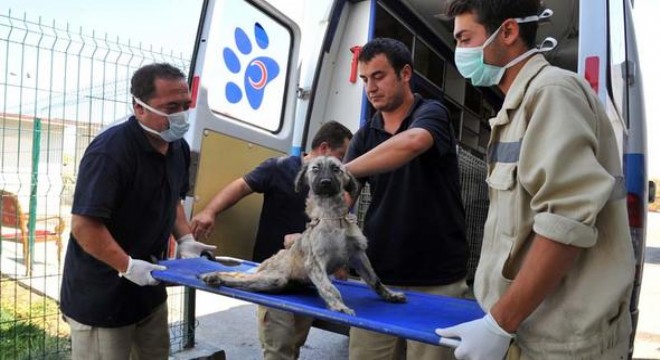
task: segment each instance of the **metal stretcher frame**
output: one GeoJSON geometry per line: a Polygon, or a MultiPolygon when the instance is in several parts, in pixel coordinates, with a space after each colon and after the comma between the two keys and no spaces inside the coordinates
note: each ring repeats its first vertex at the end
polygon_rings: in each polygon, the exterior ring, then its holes
{"type": "Polygon", "coordinates": [[[186,286],[205,291],[235,298],[262,305],[318,318],[329,321],[392,335],[430,344],[456,347],[460,341],[440,337],[434,333],[435,328],[451,326],[483,317],[484,313],[476,302],[472,300],[454,298],[411,291],[405,291],[408,301],[403,304],[387,303],[365,284],[354,281],[333,281],[347,306],[355,311],[355,316],[345,314],[329,310],[314,288],[310,287],[284,293],[275,294],[250,292],[225,286],[215,287],[209,286],[197,278],[199,274],[215,271],[229,271],[252,272],[258,264],[240,259],[237,266],[229,266],[203,258],[160,261],[160,264],[166,266],[168,270],[152,272],[153,277],[166,283],[186,286]]]}

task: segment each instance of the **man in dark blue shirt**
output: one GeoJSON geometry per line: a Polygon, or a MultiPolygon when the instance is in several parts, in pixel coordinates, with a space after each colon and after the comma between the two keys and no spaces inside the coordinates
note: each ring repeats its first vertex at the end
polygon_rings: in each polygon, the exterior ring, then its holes
{"type": "MultiPolygon", "coordinates": [[[[362,48],[359,58],[359,74],[363,81],[367,97],[377,111],[369,122],[359,129],[351,143],[345,159],[347,169],[362,182],[370,184],[371,200],[365,219],[364,232],[368,240],[367,253],[375,271],[384,283],[402,288],[457,297],[465,295],[467,288],[465,281],[468,251],[465,236],[465,217],[460,190],[456,140],[453,134],[447,110],[441,103],[424,99],[411,91],[410,84],[413,73],[411,54],[404,44],[397,40],[378,38],[369,42],[362,48]]],[[[397,349],[402,348],[401,339],[352,327],[350,335],[349,354],[350,359],[373,359],[398,358],[397,349]]],[[[407,341],[407,359],[454,359],[450,349],[407,341]]]]}
{"type": "MultiPolygon", "coordinates": [[[[349,129],[334,121],[330,121],[321,127],[312,141],[312,150],[302,158],[298,156],[279,157],[268,159],[243,177],[235,180],[220,191],[209,203],[206,207],[193,217],[191,224],[194,235],[198,237],[206,236],[212,231],[216,217],[246,196],[254,192],[264,194],[264,200],[253,253],[253,261],[261,262],[273,255],[283,248],[284,240],[287,235],[303,232],[308,221],[305,211],[305,203],[308,189],[296,193],[294,189],[295,178],[302,166],[303,161],[308,161],[317,156],[333,156],[343,158],[352,135],[349,129]]],[[[297,360],[301,346],[305,343],[313,319],[284,311],[258,306],[259,335],[265,360],[282,359],[297,360]]]]}
{"type": "Polygon", "coordinates": [[[61,309],[71,328],[72,359],[108,358],[121,359],[136,357],[142,359],[167,359],[169,355],[169,333],[167,320],[166,289],[151,276],[151,271],[165,269],[150,262],[164,256],[170,236],[177,238],[179,255],[183,257],[199,256],[202,251],[216,248],[194,241],[181,202],[188,190],[189,146],[182,138],[188,128],[187,112],[191,99],[183,72],[168,64],[151,64],[137,70],[131,80],[134,115],[127,120],[100,133],[88,147],[80,163],[72,212],[71,236],[65,259],[61,292],[61,309]]]}

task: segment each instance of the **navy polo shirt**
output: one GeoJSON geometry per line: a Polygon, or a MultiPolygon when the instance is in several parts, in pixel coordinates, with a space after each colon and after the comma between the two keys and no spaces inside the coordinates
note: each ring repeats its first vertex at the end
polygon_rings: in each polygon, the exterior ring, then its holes
{"type": "Polygon", "coordinates": [[[302,159],[297,156],[270,158],[243,177],[253,191],[264,194],[263,204],[253,254],[253,261],[261,262],[276,253],[283,248],[284,235],[292,233],[300,233],[304,231],[308,218],[305,212],[305,203],[308,191],[308,186],[295,193],[294,186],[296,176],[302,167],[302,159]]]}
{"type": "MultiPolygon", "coordinates": [[[[427,286],[450,284],[466,276],[468,251],[465,233],[465,215],[461,197],[456,143],[446,108],[440,102],[423,99],[416,94],[414,105],[397,131],[399,133],[411,128],[421,128],[430,132],[435,144],[428,150],[401,167],[390,172],[375,175],[359,180],[370,184],[371,202],[365,217],[364,232],[368,240],[367,254],[376,272],[385,284],[405,286],[427,286]]],[[[380,113],[376,113],[370,121],[360,128],[351,141],[345,160],[349,162],[394,136],[384,130],[384,124],[380,113]]]]}
{"type": "MultiPolygon", "coordinates": [[[[190,162],[190,148],[184,140],[171,142],[166,156],[158,152],[150,145],[143,130],[133,116],[126,121],[99,134],[89,145],[80,163],[72,209],[73,214],[95,218],[103,222],[115,240],[131,258],[150,261],[152,257],[162,258],[175,223],[177,206],[188,190],[188,170],[190,162]]],[[[64,314],[83,324],[104,327],[118,327],[134,323],[148,316],[154,308],[163,303],[167,296],[164,286],[139,286],[124,278],[118,276],[117,271],[85,252],[71,234],[66,254],[61,291],[61,309],[64,314]]]]}

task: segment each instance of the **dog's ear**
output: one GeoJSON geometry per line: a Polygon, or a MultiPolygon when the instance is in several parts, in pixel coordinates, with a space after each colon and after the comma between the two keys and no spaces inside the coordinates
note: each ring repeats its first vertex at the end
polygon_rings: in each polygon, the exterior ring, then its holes
{"type": "Polygon", "coordinates": [[[297,175],[295,179],[294,188],[295,192],[300,193],[298,192],[304,191],[305,186],[309,185],[308,184],[307,178],[306,174],[308,169],[308,163],[304,162],[301,169],[297,175]]]}
{"type": "Polygon", "coordinates": [[[359,191],[360,187],[358,182],[356,178],[345,168],[344,169],[344,177],[345,175],[344,184],[344,190],[350,194],[352,200],[355,200],[359,194],[359,191]]]}

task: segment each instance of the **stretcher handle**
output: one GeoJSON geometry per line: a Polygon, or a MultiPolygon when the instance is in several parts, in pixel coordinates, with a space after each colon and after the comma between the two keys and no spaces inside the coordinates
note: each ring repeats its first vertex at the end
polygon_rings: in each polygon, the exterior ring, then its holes
{"type": "Polygon", "coordinates": [[[215,261],[215,257],[213,253],[212,252],[208,250],[205,250],[201,252],[200,257],[205,258],[208,260],[215,261]]]}
{"type": "Polygon", "coordinates": [[[242,259],[226,256],[214,256],[210,251],[204,250],[200,255],[200,257],[205,258],[208,260],[221,263],[226,266],[236,266],[240,265],[244,263],[244,260],[242,259]]]}
{"type": "Polygon", "coordinates": [[[438,344],[449,347],[456,348],[460,345],[460,340],[452,338],[442,337],[441,337],[438,344]]]}

